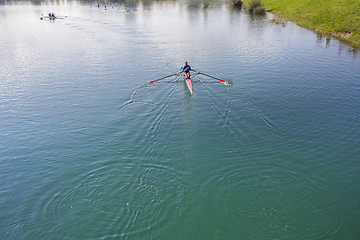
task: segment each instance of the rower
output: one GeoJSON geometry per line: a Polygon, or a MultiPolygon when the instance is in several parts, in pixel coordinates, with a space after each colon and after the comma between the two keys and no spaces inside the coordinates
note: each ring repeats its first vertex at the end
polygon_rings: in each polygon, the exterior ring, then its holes
{"type": "Polygon", "coordinates": [[[188,64],[187,61],[185,61],[182,71],[186,73],[184,74],[186,78],[186,79],[190,79],[190,72],[191,68],[188,64]]]}

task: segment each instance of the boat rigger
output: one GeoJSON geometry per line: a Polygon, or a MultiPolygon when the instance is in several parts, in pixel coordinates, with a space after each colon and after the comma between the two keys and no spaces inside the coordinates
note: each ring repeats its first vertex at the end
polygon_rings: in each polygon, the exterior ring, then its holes
{"type": "MultiPolygon", "coordinates": [[[[184,80],[185,80],[187,87],[191,95],[193,95],[193,93],[192,78],[188,72],[187,74],[184,70],[177,72],[163,77],[155,80],[150,81],[149,83],[155,83],[162,80],[175,76],[179,77],[177,79],[181,77],[182,73],[184,73],[185,72],[184,80]]],[[[195,73],[193,76],[202,75],[206,76],[206,77],[214,79],[225,85],[229,85],[227,81],[219,78],[217,78],[208,74],[203,73],[198,71],[193,70],[189,70],[195,73]]]]}

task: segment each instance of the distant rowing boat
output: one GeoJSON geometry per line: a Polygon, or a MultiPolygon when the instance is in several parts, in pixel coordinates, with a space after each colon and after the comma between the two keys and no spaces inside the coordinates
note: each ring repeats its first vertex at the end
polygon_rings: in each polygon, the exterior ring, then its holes
{"type": "Polygon", "coordinates": [[[67,18],[67,16],[63,17],[51,16],[43,16],[43,14],[41,14],[40,20],[46,19],[53,20],[58,19],[62,19],[67,18]]]}

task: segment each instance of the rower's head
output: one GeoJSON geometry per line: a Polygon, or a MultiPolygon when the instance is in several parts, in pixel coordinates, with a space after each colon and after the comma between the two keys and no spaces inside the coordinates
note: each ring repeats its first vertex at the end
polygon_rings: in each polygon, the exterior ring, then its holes
{"type": "Polygon", "coordinates": [[[187,65],[188,64],[186,60],[184,64],[185,65],[187,65]]]}

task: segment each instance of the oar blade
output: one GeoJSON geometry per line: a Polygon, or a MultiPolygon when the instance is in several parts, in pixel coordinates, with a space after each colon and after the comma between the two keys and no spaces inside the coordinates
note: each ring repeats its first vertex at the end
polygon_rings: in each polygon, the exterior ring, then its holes
{"type": "Polygon", "coordinates": [[[148,83],[155,83],[157,81],[155,80],[151,81],[148,83]]]}

